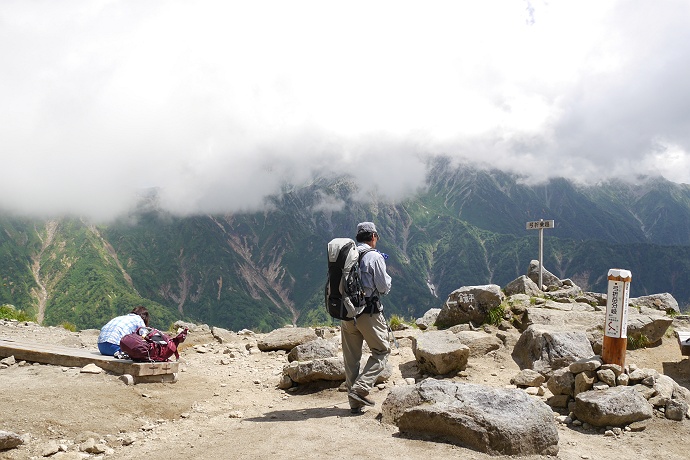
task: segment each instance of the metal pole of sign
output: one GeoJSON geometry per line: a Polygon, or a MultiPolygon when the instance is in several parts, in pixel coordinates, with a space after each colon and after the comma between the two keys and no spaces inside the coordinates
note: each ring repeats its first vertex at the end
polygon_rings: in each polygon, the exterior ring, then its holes
{"type": "MultiPolygon", "coordinates": [[[[543,227],[539,229],[539,290],[543,289],[543,227]]],[[[543,219],[540,220],[543,221],[543,219]]]]}
{"type": "Polygon", "coordinates": [[[548,220],[540,219],[539,221],[535,221],[527,222],[526,227],[527,230],[538,229],[539,231],[539,275],[538,279],[539,283],[539,289],[542,290],[543,288],[543,230],[549,228],[554,228],[555,224],[555,220],[548,220]]]}

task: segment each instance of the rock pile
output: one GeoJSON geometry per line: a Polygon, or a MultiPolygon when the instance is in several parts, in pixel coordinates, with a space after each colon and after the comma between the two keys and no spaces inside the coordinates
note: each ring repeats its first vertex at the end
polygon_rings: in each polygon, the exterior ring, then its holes
{"type": "Polygon", "coordinates": [[[690,418],[690,390],[679,385],[671,378],[651,369],[638,368],[633,364],[624,368],[614,364],[604,364],[599,356],[581,360],[554,372],[546,384],[552,395],[547,403],[556,408],[568,408],[572,422],[578,420],[593,426],[623,426],[651,418],[653,409],[659,411],[668,419],[682,421],[686,416],[690,418]]]}

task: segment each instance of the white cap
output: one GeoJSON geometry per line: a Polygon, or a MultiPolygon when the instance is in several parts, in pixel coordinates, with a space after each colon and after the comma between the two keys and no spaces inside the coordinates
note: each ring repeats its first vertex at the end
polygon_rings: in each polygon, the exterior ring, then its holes
{"type": "Polygon", "coordinates": [[[608,277],[613,277],[625,279],[626,278],[631,278],[632,276],[631,272],[629,270],[614,268],[615,269],[610,269],[608,272],[608,277]]]}

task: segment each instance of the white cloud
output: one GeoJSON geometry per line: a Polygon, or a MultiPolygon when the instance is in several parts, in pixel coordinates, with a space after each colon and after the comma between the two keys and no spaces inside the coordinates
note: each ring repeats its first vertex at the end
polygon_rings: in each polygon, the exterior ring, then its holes
{"type": "Polygon", "coordinates": [[[141,188],[159,187],[163,204],[174,212],[229,212],[261,207],[265,196],[278,191],[285,182],[306,183],[315,175],[350,170],[357,174],[365,200],[370,194],[396,200],[416,190],[424,180],[424,156],[442,154],[484,163],[541,178],[559,175],[585,181],[657,171],[678,182],[690,182],[688,91],[690,87],[686,46],[690,33],[684,23],[690,8],[686,2],[515,2],[412,2],[224,1],[83,1],[65,3],[8,1],[0,3],[0,157],[5,178],[0,184],[0,208],[25,213],[74,213],[103,219],[125,211],[141,188]]]}

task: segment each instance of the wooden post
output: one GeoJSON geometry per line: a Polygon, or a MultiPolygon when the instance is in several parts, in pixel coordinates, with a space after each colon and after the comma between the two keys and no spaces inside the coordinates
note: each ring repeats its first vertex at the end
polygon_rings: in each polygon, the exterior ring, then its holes
{"type": "Polygon", "coordinates": [[[610,269],[608,273],[608,282],[607,305],[605,318],[603,344],[602,345],[602,359],[605,364],[616,364],[624,368],[627,345],[627,330],[628,304],[630,284],[632,275],[630,271],[621,269],[610,269]]]}

